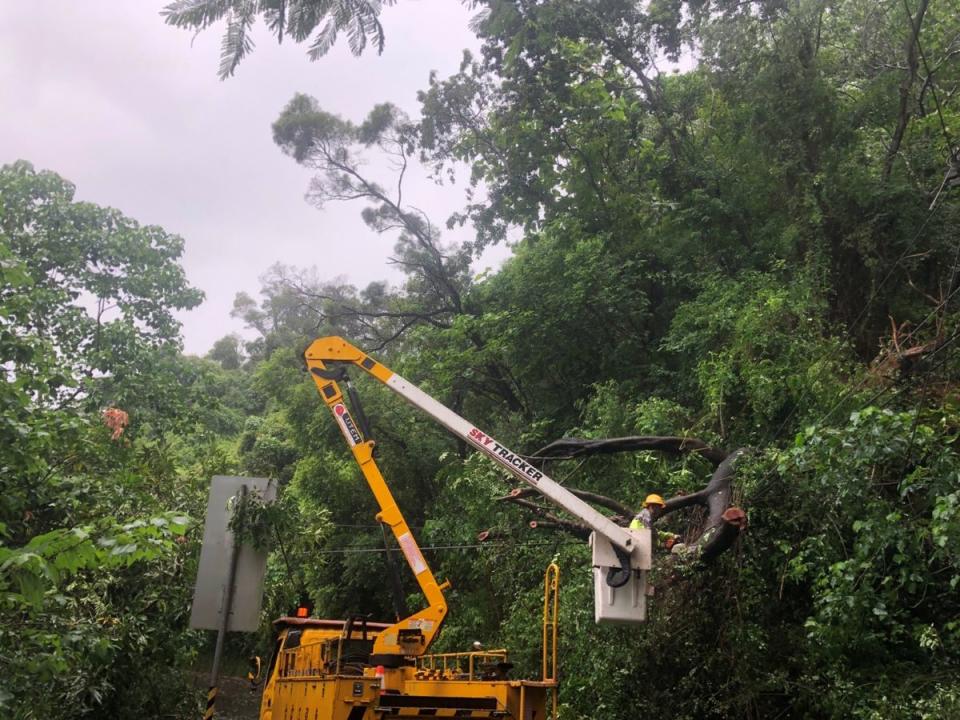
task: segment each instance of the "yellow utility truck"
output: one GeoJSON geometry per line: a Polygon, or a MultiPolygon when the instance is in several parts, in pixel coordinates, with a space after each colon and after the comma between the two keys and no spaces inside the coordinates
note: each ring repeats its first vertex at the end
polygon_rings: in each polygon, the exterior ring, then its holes
{"type": "Polygon", "coordinates": [[[372,720],[390,717],[508,718],[514,720],[543,720],[557,711],[557,613],[559,570],[551,564],[545,577],[541,678],[533,680],[511,680],[507,651],[475,649],[461,653],[427,654],[449,611],[443,593],[450,585],[436,580],[374,459],[374,442],[358,396],[347,371],[357,367],[416,406],[456,436],[594,530],[591,537],[595,585],[595,615],[598,622],[640,622],[645,619],[646,575],[651,563],[650,531],[620,527],[534,466],[382,364],[339,337],[325,337],[314,341],[306,351],[306,362],[322,399],[330,410],[378,504],[377,521],[389,527],[426,600],[427,607],[395,623],[287,617],[276,620],[277,642],[267,675],[261,706],[261,720],[372,720]]]}

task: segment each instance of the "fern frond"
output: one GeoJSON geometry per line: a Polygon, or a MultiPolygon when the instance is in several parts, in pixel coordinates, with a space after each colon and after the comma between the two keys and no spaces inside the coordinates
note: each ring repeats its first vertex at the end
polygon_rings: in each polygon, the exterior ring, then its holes
{"type": "Polygon", "coordinates": [[[332,0],[291,0],[288,10],[288,33],[298,43],[307,40],[316,27],[329,15],[334,4],[332,0]]]}
{"type": "Polygon", "coordinates": [[[351,51],[354,55],[360,55],[366,46],[367,38],[363,22],[363,14],[366,9],[361,6],[355,6],[349,18],[346,18],[348,40],[351,51]]]}
{"type": "Polygon", "coordinates": [[[233,8],[234,0],[177,0],[165,6],[161,11],[166,23],[178,27],[185,27],[199,30],[207,27],[223,18],[233,8]]]}
{"type": "Polygon", "coordinates": [[[252,0],[246,0],[246,2],[237,3],[238,7],[229,14],[227,30],[224,36],[221,47],[219,75],[222,80],[232,76],[240,61],[255,47],[249,32],[256,18],[258,8],[256,3],[252,0]]]}
{"type": "Polygon", "coordinates": [[[381,54],[385,45],[385,31],[379,19],[382,8],[396,4],[396,0],[172,0],[161,12],[168,24],[200,31],[224,18],[228,23],[221,45],[219,76],[223,79],[232,75],[241,60],[254,49],[250,31],[257,17],[262,15],[269,30],[281,42],[285,35],[298,43],[310,41],[307,57],[316,61],[330,50],[341,32],[346,34],[351,52],[358,56],[372,43],[381,54]]]}
{"type": "Polygon", "coordinates": [[[286,0],[262,0],[264,19],[269,30],[276,35],[279,44],[281,45],[286,28],[286,0]]]}
{"type": "Polygon", "coordinates": [[[338,33],[338,28],[335,19],[331,18],[326,23],[317,35],[308,50],[308,56],[311,60],[315,61],[326,54],[332,47],[335,43],[338,33]]]}
{"type": "Polygon", "coordinates": [[[478,35],[483,31],[486,24],[490,17],[491,13],[489,8],[485,8],[471,17],[468,23],[468,26],[471,31],[478,35]]]}

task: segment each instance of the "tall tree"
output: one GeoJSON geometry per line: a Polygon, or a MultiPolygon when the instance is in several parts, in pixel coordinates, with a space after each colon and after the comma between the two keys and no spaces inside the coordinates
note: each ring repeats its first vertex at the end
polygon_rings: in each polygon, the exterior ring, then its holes
{"type": "Polygon", "coordinates": [[[189,657],[194,643],[183,627],[190,545],[183,535],[197,499],[188,473],[180,474],[171,449],[172,431],[195,431],[199,416],[217,406],[216,396],[199,391],[205,371],[182,360],[175,310],[194,307],[203,295],[187,283],[179,258],[183,240],[156,227],[144,227],[115,210],[73,200],[74,186],[52,172],[38,172],[23,161],[0,168],[0,363],[5,375],[0,396],[0,650],[7,661],[0,699],[0,714],[20,720],[73,718],[96,713],[126,715],[150,706],[163,713],[190,711],[194,698],[176,667],[189,657]],[[137,674],[137,667],[151,667],[157,677],[137,674]]]}
{"type": "Polygon", "coordinates": [[[80,384],[55,396],[57,404],[75,401],[97,405],[163,402],[142,383],[154,384],[139,372],[145,363],[154,363],[158,383],[165,376],[162,363],[180,350],[179,323],[174,313],[197,306],[203,298],[202,292],[190,286],[178,261],[185,247],[182,239],[155,226],[143,226],[116,210],[74,200],[75,187],[51,171],[36,171],[31,164],[22,161],[0,168],[0,237],[22,264],[31,281],[21,310],[9,318],[12,333],[53,343],[63,375],[76,377],[80,384]]]}

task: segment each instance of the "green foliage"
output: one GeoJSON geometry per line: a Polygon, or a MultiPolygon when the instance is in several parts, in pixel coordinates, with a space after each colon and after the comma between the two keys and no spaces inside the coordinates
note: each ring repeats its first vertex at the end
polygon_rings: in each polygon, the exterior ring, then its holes
{"type": "Polygon", "coordinates": [[[183,240],[154,226],[142,226],[119,211],[73,200],[74,186],[50,171],[38,172],[27,162],[21,161],[0,168],[0,241],[14,264],[12,284],[3,289],[5,335],[18,338],[3,359],[11,375],[30,385],[29,391],[41,391],[45,407],[79,405],[91,413],[113,404],[155,427],[187,418],[173,418],[190,407],[173,388],[184,385],[183,364],[179,357],[179,325],[174,312],[197,306],[203,294],[189,286],[178,260],[183,250],[183,240]],[[141,372],[148,365],[152,373],[141,372]]]}
{"type": "MultiPolygon", "coordinates": [[[[941,648],[950,655],[960,651],[955,623],[947,623],[937,631],[924,606],[929,596],[947,618],[960,610],[946,599],[960,582],[960,521],[956,506],[958,459],[949,444],[954,432],[926,424],[916,413],[897,413],[870,408],[853,414],[846,429],[819,431],[810,427],[783,461],[780,472],[819,487],[830,502],[820,505],[826,523],[838,517],[858,517],[836,537],[812,537],[791,550],[790,581],[812,581],[815,612],[806,625],[811,638],[826,652],[875,657],[878,648],[888,643],[886,651],[906,657],[916,652],[941,648]]],[[[938,424],[947,418],[931,417],[938,424]]]]}
{"type": "Polygon", "coordinates": [[[240,368],[243,363],[243,357],[242,340],[237,334],[230,334],[216,341],[206,357],[219,363],[224,370],[236,370],[240,368]]]}
{"type": "Polygon", "coordinates": [[[4,689],[0,696],[0,714],[17,719],[78,717],[95,713],[126,716],[151,706],[158,714],[192,712],[196,705],[181,668],[193,656],[195,640],[185,627],[192,545],[185,532],[201,504],[192,478],[179,475],[174,447],[180,439],[174,433],[203,435],[205,421],[217,432],[229,424],[213,418],[220,399],[206,395],[210,369],[179,356],[178,325],[173,312],[198,304],[201,294],[188,286],[178,261],[183,241],[155,227],[143,227],[116,211],[73,201],[74,186],[51,172],[37,172],[26,162],[0,168],[0,362],[6,377],[0,389],[0,649],[4,658],[4,689]],[[124,423],[107,429],[101,410],[123,408],[124,423]],[[186,411],[197,404],[208,413],[186,411]]]}
{"type": "MultiPolygon", "coordinates": [[[[563,718],[628,717],[647,707],[663,718],[948,718],[959,713],[960,460],[957,456],[956,237],[960,208],[948,175],[960,87],[957,0],[928,8],[920,33],[924,55],[914,72],[904,64],[913,8],[890,2],[582,2],[518,3],[489,0],[474,21],[483,47],[450,78],[431,77],[416,119],[383,102],[361,120],[344,120],[298,92],[272,127],[280,150],[315,172],[309,202],[361,199],[367,227],[396,235],[395,258],[406,274],[398,287],[376,282],[363,289],[279,264],[266,272],[258,298],[239,292],[233,308],[256,338],[223,337],[205,359],[181,357],[175,313],[200,302],[178,266],[183,240],[112,210],[74,201],[72,184],[21,162],[0,169],[0,470],[0,642],[6,675],[0,710],[16,717],[187,716],[194,700],[181,681],[199,642],[184,626],[197,543],[178,518],[199,515],[209,475],[226,472],[270,476],[282,484],[274,506],[250,497],[236,529],[250,542],[271,549],[264,616],[283,613],[305,591],[322,615],[394,617],[377,509],[303,367],[302,351],[315,336],[341,333],[521,453],[563,436],[686,435],[723,447],[754,446],[738,466],[733,500],[749,514],[750,528],[737,547],[704,573],[658,556],[650,623],[640,628],[593,627],[589,553],[582,543],[528,528],[526,512],[496,500],[511,487],[502,474],[376,384],[358,378],[382,470],[438,577],[451,579],[451,615],[437,649],[458,650],[475,640],[510,647],[519,674],[538,673],[542,571],[551,559],[563,567],[561,634],[563,718]],[[449,183],[468,165],[467,204],[447,225],[473,223],[477,238],[458,247],[443,242],[440,226],[406,199],[399,176],[418,158],[449,183]],[[497,270],[477,277],[470,266],[483,248],[510,236],[514,255],[497,270]],[[661,75],[652,59],[677,57],[696,47],[699,64],[689,71],[661,75]],[[109,406],[129,412],[129,427],[113,439],[99,416],[109,406]],[[383,156],[397,174],[373,177],[383,156]]],[[[250,30],[257,17],[321,55],[346,31],[354,53],[383,42],[379,3],[186,1],[167,6],[167,22],[198,30],[227,19],[220,74],[227,76],[252,49],[250,30]]],[[[701,489],[713,469],[705,459],[636,453],[549,467],[565,484],[610,496],[630,510],[650,491],[672,496],[701,489]]],[[[698,523],[696,516],[668,518],[666,528],[681,533],[698,523]]],[[[421,601],[408,574],[400,589],[412,607],[421,601]]]]}
{"type": "Polygon", "coordinates": [[[385,33],[379,21],[379,14],[384,6],[393,4],[393,0],[268,0],[252,2],[245,0],[176,0],[166,5],[162,12],[168,24],[197,31],[203,30],[226,18],[227,27],[221,42],[221,58],[219,73],[222,80],[232,76],[242,59],[254,49],[254,43],[250,35],[257,18],[261,16],[269,30],[276,35],[279,43],[286,36],[298,43],[310,41],[308,56],[312,61],[321,58],[332,48],[341,32],[346,34],[351,52],[360,56],[369,42],[374,44],[378,53],[382,53],[385,42],[385,33]]]}
{"type": "Polygon", "coordinates": [[[745,555],[742,576],[774,592],[763,599],[767,606],[751,621],[762,627],[775,621],[791,632],[780,640],[780,652],[792,660],[768,666],[770,674],[796,678],[795,696],[802,707],[819,716],[880,717],[948,717],[956,699],[957,619],[960,608],[953,600],[960,570],[955,546],[958,527],[951,506],[960,459],[952,448],[956,416],[938,411],[895,412],[867,406],[839,427],[811,426],[798,436],[794,448],[772,453],[747,469],[740,488],[751,507],[750,549],[745,555]]]}
{"type": "Polygon", "coordinates": [[[176,263],[183,251],[183,240],[156,227],[144,227],[115,210],[73,200],[74,186],[51,172],[36,172],[30,164],[22,161],[0,168],[0,227],[6,246],[23,262],[30,279],[31,305],[16,317],[24,333],[56,337],[61,349],[72,362],[82,348],[90,368],[106,372],[112,369],[106,348],[130,334],[136,339],[153,347],[176,339],[179,326],[173,312],[198,305],[203,294],[187,285],[182,268],[176,263]],[[97,310],[88,315],[78,301],[83,292],[90,294],[97,310]]]}
{"type": "MultiPolygon", "coordinates": [[[[296,95],[273,127],[280,149],[317,172],[309,200],[317,205],[357,197],[367,203],[363,221],[380,232],[400,231],[397,255],[407,274],[402,287],[377,284],[363,291],[285,269],[265,278],[262,299],[239,298],[241,313],[261,336],[248,350],[269,409],[246,434],[246,458],[268,468],[270,451],[290,452],[275,466],[292,478],[288,487],[303,507],[322,508],[330,520],[309,586],[323,612],[391,615],[372,504],[340,440],[300,372],[299,351],[316,334],[341,333],[510,446],[527,453],[560,436],[695,435],[717,447],[755,446],[739,466],[733,501],[748,511],[751,529],[736,549],[706,573],[664,560],[655,571],[651,622],[639,629],[593,628],[588,551],[563,539],[525,527],[529,515],[496,499],[510,487],[497,471],[366,383],[357,383],[373,419],[378,461],[423,544],[448,548],[426,554],[440,578],[450,577],[451,615],[437,649],[461,649],[475,639],[510,646],[520,671],[538,671],[541,570],[556,557],[564,569],[562,667],[563,718],[625,717],[647,707],[666,717],[950,717],[956,710],[956,368],[949,294],[953,291],[958,205],[948,194],[928,211],[952,147],[939,126],[956,116],[956,23],[949,10],[938,9],[921,31],[931,68],[908,80],[907,127],[897,148],[889,145],[904,79],[905,12],[891,3],[481,2],[479,56],[465,54],[459,73],[431,78],[414,121],[381,104],[356,124],[326,112],[308,96],[296,95]],[[438,178],[454,182],[463,162],[470,166],[466,207],[448,225],[473,223],[477,239],[459,248],[447,248],[423,214],[402,204],[397,183],[368,176],[364,163],[373,151],[403,166],[418,154],[438,178]],[[469,273],[470,258],[517,227],[513,256],[495,273],[469,273]],[[902,376],[869,364],[895,325],[908,321],[888,359],[901,362],[902,376]],[[698,67],[669,75],[657,72],[652,59],[698,49],[698,67]],[[914,367],[897,354],[928,342],[934,354],[914,367]],[[481,530],[495,539],[475,548],[481,530]]],[[[702,488],[713,468],[702,457],[664,458],[650,453],[595,458],[549,468],[562,481],[635,507],[649,491],[671,496],[702,488]]],[[[669,518],[665,529],[684,534],[697,516],[669,518]]]]}
{"type": "Polygon", "coordinates": [[[266,418],[248,417],[239,441],[239,456],[245,471],[255,476],[272,477],[284,482],[290,479],[293,469],[292,465],[297,457],[296,449],[292,439],[290,429],[280,416],[274,415],[266,418]]]}
{"type": "Polygon", "coordinates": [[[731,425],[739,427],[743,436],[731,438],[733,443],[751,440],[784,424],[788,417],[824,407],[835,396],[851,363],[843,361],[852,354],[840,339],[829,332],[826,307],[816,286],[800,276],[784,283],[783,269],[774,274],[745,273],[735,280],[719,277],[705,278],[699,295],[679,308],[661,346],[680,358],[679,376],[696,381],[687,391],[691,400],[695,394],[713,414],[723,436],[731,425]]]}
{"type": "Polygon", "coordinates": [[[109,518],[98,527],[88,526],[54,530],[31,538],[25,545],[14,549],[0,548],[0,580],[7,591],[3,596],[5,604],[25,605],[35,609],[41,606],[45,593],[80,570],[103,569],[107,570],[119,567],[127,567],[141,560],[153,560],[173,550],[173,537],[183,535],[190,523],[189,518],[169,513],[163,516],[158,516],[121,525],[109,518]]]}

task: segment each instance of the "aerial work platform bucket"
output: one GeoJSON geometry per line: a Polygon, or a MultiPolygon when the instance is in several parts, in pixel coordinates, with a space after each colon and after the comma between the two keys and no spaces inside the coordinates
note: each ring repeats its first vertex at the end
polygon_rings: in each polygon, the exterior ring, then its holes
{"type": "Polygon", "coordinates": [[[611,569],[615,571],[621,567],[621,563],[614,548],[608,539],[593,532],[590,539],[593,561],[595,622],[607,624],[625,624],[640,623],[646,621],[647,573],[651,566],[651,531],[647,529],[631,531],[635,538],[634,549],[630,556],[631,570],[628,580],[622,586],[616,587],[610,585],[608,579],[611,569]]]}

